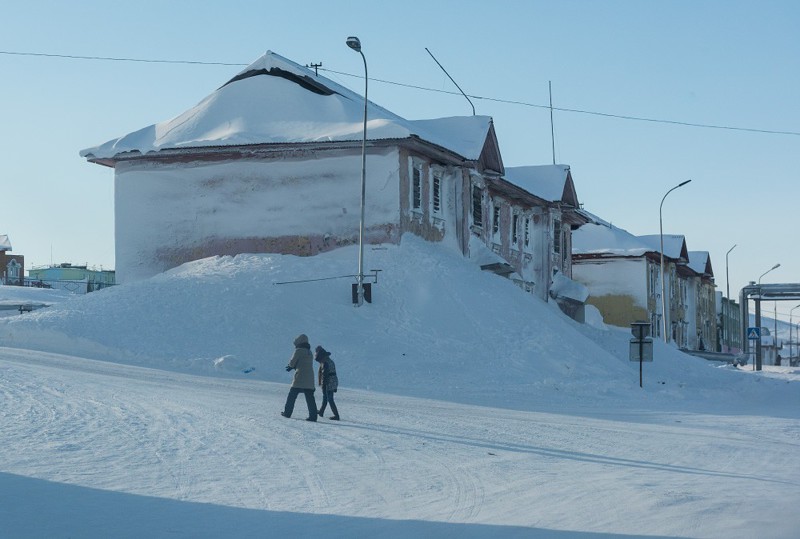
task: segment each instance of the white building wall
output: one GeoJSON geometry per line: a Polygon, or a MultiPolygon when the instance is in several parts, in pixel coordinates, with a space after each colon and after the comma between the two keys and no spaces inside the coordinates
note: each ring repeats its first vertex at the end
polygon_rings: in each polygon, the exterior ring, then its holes
{"type": "Polygon", "coordinates": [[[610,296],[632,296],[635,306],[647,309],[647,261],[643,258],[617,259],[606,259],[573,261],[572,269],[573,279],[583,284],[589,289],[590,295],[595,297],[610,296]]]}
{"type": "MultiPolygon", "coordinates": [[[[226,248],[239,253],[242,245],[251,245],[255,253],[270,238],[309,236],[343,238],[352,243],[357,242],[360,216],[361,184],[361,157],[359,153],[315,159],[245,160],[233,162],[155,165],[151,163],[122,162],[117,165],[115,177],[115,230],[117,282],[121,283],[146,278],[189,260],[217,254],[226,254],[226,248]]],[[[366,206],[365,219],[366,227],[382,227],[386,230],[399,229],[398,174],[399,157],[397,150],[386,150],[384,154],[367,156],[366,206]]]]}

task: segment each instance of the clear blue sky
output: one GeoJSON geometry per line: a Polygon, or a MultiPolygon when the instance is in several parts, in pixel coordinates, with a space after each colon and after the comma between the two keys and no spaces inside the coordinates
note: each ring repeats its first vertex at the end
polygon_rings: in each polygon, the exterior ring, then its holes
{"type": "MultiPolygon", "coordinates": [[[[409,119],[472,114],[464,97],[388,84],[377,79],[448,91],[457,90],[425,51],[427,46],[470,96],[479,114],[493,116],[506,166],[552,163],[547,81],[552,81],[554,107],[673,121],[800,133],[800,3],[795,1],[502,1],[306,2],[236,1],[141,1],[123,4],[90,0],[74,3],[52,1],[7,3],[0,19],[0,51],[67,55],[248,64],[269,49],[300,63],[322,62],[324,74],[362,93],[363,64],[344,42],[348,34],[360,36],[369,67],[371,100],[409,119]],[[505,103],[491,99],[529,103],[540,107],[505,103]]],[[[800,282],[796,209],[800,202],[800,135],[774,134],[628,120],[555,110],[556,161],[571,165],[579,197],[585,208],[634,234],[658,234],[658,206],[666,190],[689,178],[693,182],[669,195],[664,204],[664,233],[685,234],[689,250],[710,251],[718,286],[725,291],[725,252],[737,243],[729,258],[731,295],[779,261],[781,267],[763,278],[763,282],[800,282]]],[[[61,262],[114,267],[113,170],[84,162],[78,151],[177,115],[198,102],[242,68],[237,66],[100,61],[0,54],[2,125],[0,132],[0,227],[29,266],[61,262]]]]}

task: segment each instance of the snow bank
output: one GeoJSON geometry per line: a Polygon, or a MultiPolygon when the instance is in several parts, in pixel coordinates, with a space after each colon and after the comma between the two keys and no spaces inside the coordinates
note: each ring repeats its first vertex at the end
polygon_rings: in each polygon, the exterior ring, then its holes
{"type": "Polygon", "coordinates": [[[487,272],[455,253],[406,234],[400,244],[366,249],[365,269],[380,269],[373,291],[373,303],[354,309],[349,299],[357,262],[357,247],[348,247],[310,258],[279,255],[242,255],[198,260],[152,278],[88,294],[45,309],[0,320],[0,345],[77,355],[116,362],[219,376],[235,376],[285,382],[284,366],[292,350],[292,340],[299,332],[308,334],[313,346],[320,344],[334,353],[343,386],[406,395],[521,409],[551,407],[566,402],[602,407],[606,399],[629,400],[637,407],[654,398],[677,402],[700,398],[715,403],[747,398],[754,380],[734,370],[726,370],[657,342],[654,363],[645,366],[645,389],[638,388],[638,365],[628,361],[628,332],[579,324],[562,315],[557,308],[523,292],[509,280],[487,272]]]}

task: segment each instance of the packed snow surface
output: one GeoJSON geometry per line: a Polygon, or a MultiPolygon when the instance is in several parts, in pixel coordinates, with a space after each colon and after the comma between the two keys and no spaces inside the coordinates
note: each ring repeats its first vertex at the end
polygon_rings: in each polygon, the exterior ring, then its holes
{"type": "MultiPolygon", "coordinates": [[[[51,307],[0,318],[0,537],[350,537],[719,538],[795,538],[799,527],[800,373],[787,367],[758,372],[697,359],[657,341],[654,362],[643,364],[643,387],[639,387],[639,363],[628,361],[629,330],[579,324],[498,276],[484,272],[458,254],[406,235],[401,246],[367,247],[364,267],[378,269],[372,303],[354,309],[349,298],[359,251],[353,246],[307,259],[273,254],[200,259],[150,279],[85,295],[55,298],[51,307]],[[341,382],[336,398],[343,421],[306,422],[302,396],[291,419],[280,417],[291,377],[284,369],[300,332],[332,352],[341,382]]],[[[0,287],[0,296],[14,301],[15,287],[0,287]]]]}

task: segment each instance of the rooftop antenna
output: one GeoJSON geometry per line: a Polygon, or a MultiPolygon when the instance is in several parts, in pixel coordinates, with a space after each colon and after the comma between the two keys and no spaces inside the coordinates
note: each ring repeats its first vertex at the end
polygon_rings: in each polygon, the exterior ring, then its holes
{"type": "Polygon", "coordinates": [[[472,102],[456,82],[449,74],[441,64],[430,51],[426,46],[425,49],[428,53],[442,70],[450,79],[470,104],[472,108],[472,113],[474,117],[475,114],[475,108],[472,102]]]}
{"type": "Polygon", "coordinates": [[[313,68],[315,72],[315,76],[318,76],[318,68],[322,66],[322,63],[312,63],[314,62],[311,63],[306,65],[307,68],[313,68]]]}
{"type": "Polygon", "coordinates": [[[555,149],[554,138],[554,129],[553,114],[552,91],[552,86],[551,81],[548,81],[549,95],[550,120],[551,126],[551,135],[552,153],[553,165],[557,164],[556,163],[555,149]]]}

